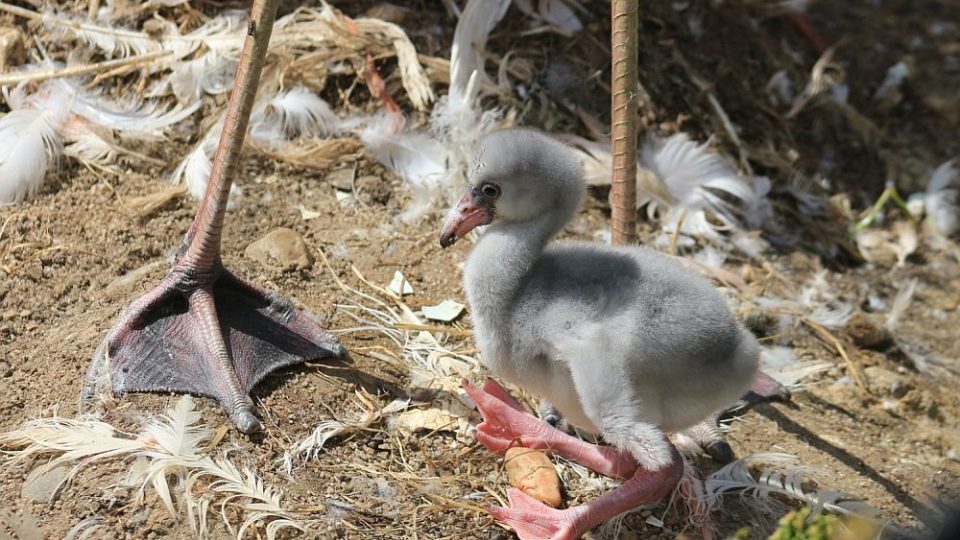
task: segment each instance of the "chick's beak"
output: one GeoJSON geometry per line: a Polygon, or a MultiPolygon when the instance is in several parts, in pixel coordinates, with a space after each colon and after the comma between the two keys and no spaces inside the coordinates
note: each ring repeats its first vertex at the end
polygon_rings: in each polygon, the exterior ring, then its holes
{"type": "Polygon", "coordinates": [[[440,237],[440,245],[444,248],[454,244],[457,240],[478,226],[489,224],[493,219],[492,205],[482,196],[470,189],[449,212],[440,237]]]}

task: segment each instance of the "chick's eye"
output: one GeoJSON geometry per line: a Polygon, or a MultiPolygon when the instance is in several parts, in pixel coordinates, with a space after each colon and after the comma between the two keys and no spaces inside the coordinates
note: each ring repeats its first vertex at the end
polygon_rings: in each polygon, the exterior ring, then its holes
{"type": "Polygon", "coordinates": [[[500,188],[497,185],[488,183],[481,186],[481,191],[483,195],[491,199],[495,199],[499,197],[501,192],[500,188]]]}

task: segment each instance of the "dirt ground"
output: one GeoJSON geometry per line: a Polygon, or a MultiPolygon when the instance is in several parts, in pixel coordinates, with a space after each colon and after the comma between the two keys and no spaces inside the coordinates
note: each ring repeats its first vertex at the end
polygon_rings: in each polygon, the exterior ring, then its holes
{"type": "MultiPolygon", "coordinates": [[[[832,367],[808,380],[790,403],[760,406],[732,424],[731,443],[738,455],[785,451],[817,470],[824,487],[858,495],[899,526],[918,534],[930,524],[938,504],[960,494],[960,308],[960,266],[949,256],[922,248],[901,267],[845,266],[828,274],[828,281],[844,300],[869,312],[871,295],[889,304],[908,278],[918,279],[917,293],[896,334],[897,345],[878,351],[860,347],[850,333],[835,334],[869,383],[869,395],[850,382],[848,368],[832,344],[797,322],[769,342],[793,348],[801,359],[830,362],[832,367]],[[923,358],[938,369],[917,370],[909,359],[923,358]]],[[[195,200],[180,199],[142,220],[125,206],[131,199],[163,189],[164,168],[139,164],[126,168],[121,176],[97,175],[68,161],[48,178],[40,194],[30,202],[0,209],[0,430],[12,430],[26,420],[52,412],[71,417],[78,412],[80,387],[94,350],[123,306],[160,281],[196,208],[195,200]]],[[[351,398],[361,387],[384,403],[410,395],[407,371],[356,351],[349,362],[315,363],[273,374],[253,392],[268,429],[252,439],[229,429],[221,446],[233,445],[294,508],[315,509],[311,535],[324,538],[510,538],[479,507],[498,502],[488,488],[502,496],[507,486],[498,457],[445,431],[404,437],[384,426],[331,442],[327,449],[288,478],[277,464],[284,451],[322,420],[355,413],[351,398]],[[331,500],[351,505],[343,512],[331,500]]],[[[465,242],[441,251],[437,241],[441,215],[435,211],[414,226],[395,219],[409,196],[398,180],[365,157],[333,167],[354,169],[361,182],[353,200],[339,201],[327,173],[300,169],[247,154],[237,178],[245,194],[227,217],[222,256],[230,269],[291,297],[337,331],[354,325],[335,305],[346,299],[319,259],[308,270],[275,271],[244,255],[246,247],[278,226],[299,231],[312,251],[325,253],[341,280],[362,288],[349,266],[354,265],[370,282],[385,285],[399,269],[416,290],[407,300],[413,309],[449,298],[465,303],[460,268],[471,244],[465,242]],[[321,214],[305,221],[300,206],[321,214]]],[[[50,501],[38,501],[23,489],[32,462],[0,467],[0,508],[33,517],[47,538],[63,537],[72,526],[91,515],[104,518],[93,538],[190,538],[190,528],[173,520],[150,490],[142,504],[129,504],[130,493],[114,487],[127,465],[119,463],[92,464],[50,501]]],[[[886,136],[899,148],[920,147],[932,165],[960,151],[948,123],[926,109],[893,113],[882,119],[886,136]],[[914,119],[898,124],[897,115],[914,119]]],[[[800,245],[766,252],[763,259],[796,290],[824,266],[817,249],[800,245]]],[[[780,513],[761,510],[732,496],[714,514],[723,536],[749,525],[753,538],[768,535],[780,513]]],[[[160,413],[178,398],[164,395],[129,395],[106,409],[104,421],[134,430],[144,416],[160,413]]],[[[674,511],[661,527],[646,522],[649,515],[662,516],[662,506],[627,517],[621,538],[674,538],[679,533],[697,536],[674,511]]],[[[844,19],[840,3],[822,2],[810,19],[826,36],[856,40],[869,24],[844,19]]],[[[564,236],[589,240],[609,225],[606,193],[594,193],[564,236]]],[[[873,60],[855,63],[849,76],[881,80],[884,69],[899,59],[898,43],[883,41],[873,60]]],[[[887,28],[906,2],[881,2],[876,15],[879,35],[912,26],[923,10],[906,13],[897,28],[887,28]]],[[[397,347],[376,332],[359,331],[340,336],[349,350],[397,347]]],[[[217,428],[227,420],[212,401],[200,399],[204,423],[217,428]]],[[[957,91],[958,68],[931,82],[939,92],[957,91]]],[[[944,58],[922,48],[914,55],[922,73],[944,58]]],[[[768,275],[753,279],[761,287],[784,288],[768,275]]],[[[749,261],[732,259],[725,266],[738,274],[749,261]]],[[[187,148],[180,144],[165,150],[171,162],[187,148]]],[[[861,166],[855,161],[836,157],[844,172],[861,166]]],[[[670,21],[646,18],[644,27],[668,26],[670,21]]],[[[813,126],[800,137],[801,145],[818,136],[813,126]]],[[[222,524],[214,523],[214,538],[230,536],[222,524]]],[[[643,239],[653,238],[654,226],[642,223],[643,239]]],[[[788,31],[778,23],[767,23],[764,32],[788,31]]],[[[594,98],[596,111],[606,107],[605,95],[594,98]]],[[[471,349],[469,338],[453,338],[463,349],[471,349]]],[[[449,32],[432,39],[449,44],[449,32]]],[[[428,39],[411,34],[420,47],[428,39]]],[[[443,44],[428,53],[443,55],[443,44]]],[[[582,502],[574,492],[568,504],[582,502]]],[[[707,472],[718,467],[704,460],[707,472]]]]}

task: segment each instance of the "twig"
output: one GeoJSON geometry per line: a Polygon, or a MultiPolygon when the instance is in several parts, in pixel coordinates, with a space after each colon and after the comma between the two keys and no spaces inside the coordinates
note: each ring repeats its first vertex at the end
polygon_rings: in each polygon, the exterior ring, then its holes
{"type": "Polygon", "coordinates": [[[24,82],[37,82],[55,79],[82,76],[113,69],[119,67],[127,67],[149,63],[157,59],[173,54],[172,50],[152,52],[142,55],[105,61],[89,64],[29,72],[17,72],[0,75],[0,86],[14,85],[24,82]]]}
{"type": "Polygon", "coordinates": [[[632,245],[637,242],[636,223],[637,126],[638,48],[638,3],[630,0],[614,0],[611,13],[612,23],[611,43],[612,47],[612,70],[611,75],[612,91],[611,114],[612,160],[611,243],[632,245]]]}
{"type": "Polygon", "coordinates": [[[669,250],[669,254],[675,256],[677,255],[678,243],[679,237],[681,233],[682,226],[687,216],[687,210],[688,209],[684,208],[677,222],[675,230],[673,236],[672,234],[669,250]]]}
{"type": "Polygon", "coordinates": [[[401,323],[393,324],[397,329],[406,330],[410,330],[425,331],[433,333],[444,333],[457,336],[471,336],[474,334],[471,330],[433,325],[406,323],[401,323]]]}
{"type": "Polygon", "coordinates": [[[864,394],[871,395],[863,374],[858,366],[852,360],[839,340],[827,329],[821,325],[804,317],[802,321],[813,330],[823,339],[830,343],[845,362],[849,372],[854,381],[864,394]]]}
{"type": "Polygon", "coordinates": [[[905,202],[893,186],[888,186],[882,193],[874,204],[857,223],[853,230],[854,234],[861,232],[875,222],[878,215],[888,201],[892,201],[912,222],[916,223],[917,219],[909,210],[905,202]]]}

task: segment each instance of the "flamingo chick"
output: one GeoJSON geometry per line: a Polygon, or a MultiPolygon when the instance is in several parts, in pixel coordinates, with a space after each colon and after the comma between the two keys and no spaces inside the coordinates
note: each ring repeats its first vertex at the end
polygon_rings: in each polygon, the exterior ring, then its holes
{"type": "Polygon", "coordinates": [[[449,213],[439,242],[445,248],[477,226],[488,225],[466,261],[464,280],[482,360],[493,373],[549,400],[573,425],[602,436],[611,446],[595,446],[562,432],[527,413],[496,382],[488,381],[481,390],[464,383],[484,417],[476,438],[491,451],[502,452],[513,444],[550,450],[608,476],[626,479],[619,488],[587,503],[564,510],[553,509],[514,489],[509,492],[510,507],[490,509],[496,519],[512,527],[522,539],[573,539],[622,512],[659,500],[674,488],[683,470],[680,456],[665,434],[693,427],[738,401],[758,374],[758,342],[736,321],[713,286],[665,255],[640,247],[615,247],[569,242],[547,244],[573,217],[586,193],[579,164],[565,145],[529,128],[493,132],[480,141],[467,192],[449,213]]]}

